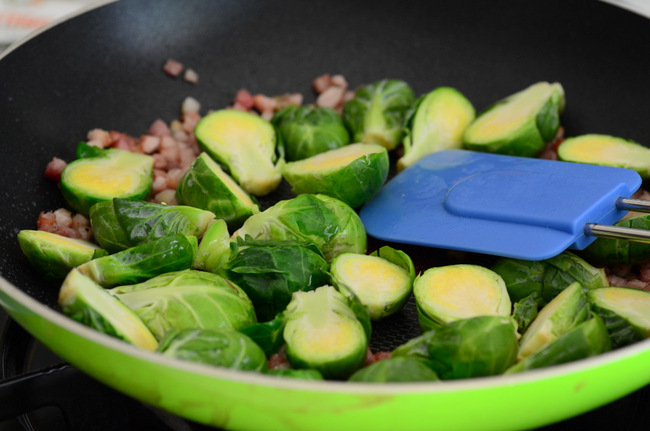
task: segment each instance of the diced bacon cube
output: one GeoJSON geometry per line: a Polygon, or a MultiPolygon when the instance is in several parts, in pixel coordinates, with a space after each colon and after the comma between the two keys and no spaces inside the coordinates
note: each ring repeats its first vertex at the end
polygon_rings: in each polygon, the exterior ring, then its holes
{"type": "Polygon", "coordinates": [[[172,59],[168,59],[164,64],[163,67],[163,71],[168,75],[172,77],[178,77],[182,72],[184,68],[183,64],[177,61],[172,59]]]}
{"type": "Polygon", "coordinates": [[[67,164],[64,160],[59,158],[55,157],[47,164],[44,176],[48,179],[56,182],[60,181],[61,175],[67,164]]]}

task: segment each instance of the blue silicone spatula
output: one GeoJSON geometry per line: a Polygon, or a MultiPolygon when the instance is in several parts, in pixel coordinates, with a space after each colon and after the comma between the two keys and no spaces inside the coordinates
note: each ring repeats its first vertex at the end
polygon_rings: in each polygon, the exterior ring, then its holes
{"type": "Polygon", "coordinates": [[[648,202],[629,198],[643,183],[638,173],[628,169],[484,153],[461,150],[446,150],[428,155],[390,180],[360,211],[360,216],[370,236],[386,241],[420,245],[532,260],[540,260],[552,257],[569,248],[583,249],[599,236],[622,238],[649,242],[650,232],[612,226],[631,209],[647,211],[648,202]]]}

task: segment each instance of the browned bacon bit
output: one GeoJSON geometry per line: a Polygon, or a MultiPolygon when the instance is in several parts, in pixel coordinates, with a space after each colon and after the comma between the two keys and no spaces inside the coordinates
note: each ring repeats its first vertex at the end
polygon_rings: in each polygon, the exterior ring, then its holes
{"type": "Polygon", "coordinates": [[[323,74],[315,79],[312,83],[315,92],[319,94],[321,93],[327,88],[331,85],[331,79],[332,79],[329,74],[323,74]]]}
{"type": "Polygon", "coordinates": [[[55,211],[45,212],[41,212],[37,221],[37,229],[40,230],[57,234],[70,238],[83,239],[88,240],[92,235],[92,233],[88,219],[84,216],[80,214],[73,215],[68,209],[61,208],[55,211]]]}
{"type": "Polygon", "coordinates": [[[364,366],[366,366],[378,361],[390,358],[390,352],[382,351],[373,354],[370,348],[369,347],[367,351],[366,360],[364,366]]]}
{"type": "Polygon", "coordinates": [[[164,64],[163,67],[163,71],[168,75],[175,78],[179,76],[182,72],[184,68],[183,64],[177,61],[172,59],[168,59],[164,64]]]}
{"type": "Polygon", "coordinates": [[[151,154],[158,150],[160,146],[161,142],[161,138],[157,136],[149,135],[145,135],[140,138],[139,145],[139,151],[147,154],[151,154]]]}
{"type": "Polygon", "coordinates": [[[354,97],[354,92],[348,91],[348,83],[344,76],[339,74],[331,76],[328,74],[324,74],[315,79],[312,84],[318,95],[316,102],[316,106],[327,107],[337,110],[340,114],[344,103],[354,97]]]}
{"type": "Polygon", "coordinates": [[[101,129],[94,129],[89,131],[87,135],[87,144],[91,146],[95,146],[103,149],[110,146],[111,140],[110,134],[106,131],[101,129]]]}
{"type": "Polygon", "coordinates": [[[171,130],[165,121],[158,119],[151,124],[148,131],[149,135],[160,137],[165,136],[171,136],[172,134],[171,130]]]}
{"type": "Polygon", "coordinates": [[[622,265],[605,268],[606,273],[609,285],[617,287],[624,287],[633,288],[650,291],[650,261],[633,266],[627,265],[622,265]]]}
{"type": "Polygon", "coordinates": [[[278,352],[274,354],[268,359],[267,363],[269,370],[290,369],[291,367],[286,355],[286,351],[284,345],[278,352]]]}
{"type": "Polygon", "coordinates": [[[236,95],[234,101],[234,108],[247,111],[253,108],[254,104],[255,104],[254,99],[252,95],[248,90],[244,89],[240,89],[236,95]]]}
{"type": "Polygon", "coordinates": [[[48,179],[56,182],[60,182],[61,175],[67,164],[64,160],[59,158],[55,157],[47,164],[44,175],[48,179]]]}

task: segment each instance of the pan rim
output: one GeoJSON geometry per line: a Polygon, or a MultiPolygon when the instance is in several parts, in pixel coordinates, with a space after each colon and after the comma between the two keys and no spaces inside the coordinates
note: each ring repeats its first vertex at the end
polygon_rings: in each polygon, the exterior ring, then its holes
{"type": "MultiPolygon", "coordinates": [[[[38,301],[22,291],[0,275],[0,291],[33,313],[37,314],[66,331],[106,348],[115,350],[125,355],[157,364],[166,368],[176,369],[210,378],[216,378],[239,383],[268,386],[288,390],[305,390],[352,394],[373,394],[389,395],[446,392],[462,392],[470,390],[482,390],[518,384],[527,384],[552,378],[560,378],[579,372],[584,372],[621,361],[650,351],[650,338],[621,348],[569,363],[514,374],[465,379],[430,382],[396,383],[386,383],[382,384],[358,382],[336,381],[310,381],[299,379],[278,378],[275,376],[229,369],[167,357],[159,353],[147,351],[102,333],[73,320],[38,301]]],[[[11,310],[5,305],[0,296],[0,303],[11,314],[11,310]]]]}

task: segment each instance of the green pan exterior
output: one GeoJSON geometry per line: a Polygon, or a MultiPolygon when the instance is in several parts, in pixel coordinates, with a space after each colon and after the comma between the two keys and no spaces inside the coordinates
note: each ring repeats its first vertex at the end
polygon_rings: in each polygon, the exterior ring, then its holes
{"type": "Polygon", "coordinates": [[[145,351],[92,330],[41,304],[0,277],[0,303],[17,322],[55,353],[92,377],[134,398],[194,421],[227,429],[246,430],[357,430],[362,429],[385,430],[405,429],[414,430],[501,430],[534,428],[582,413],[623,396],[650,382],[650,340],[574,363],[508,376],[491,377],[461,381],[388,384],[315,381],[305,381],[229,370],[186,362],[145,351]]]}

